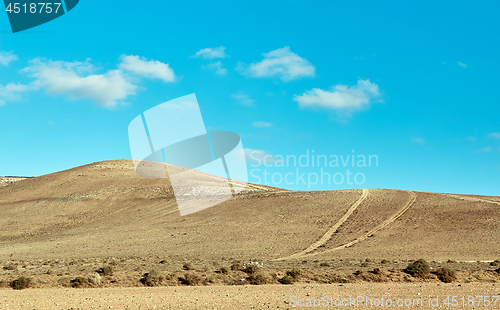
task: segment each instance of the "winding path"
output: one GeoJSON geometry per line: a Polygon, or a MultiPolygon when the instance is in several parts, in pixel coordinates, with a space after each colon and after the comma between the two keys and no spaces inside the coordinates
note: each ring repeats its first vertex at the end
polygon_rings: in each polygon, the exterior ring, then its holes
{"type": "Polygon", "coordinates": [[[373,235],[376,232],[387,226],[403,215],[416,201],[416,194],[412,191],[406,191],[409,195],[409,199],[403,208],[402,208],[395,214],[370,231],[352,241],[332,249],[314,253],[311,253],[329,240],[333,234],[347,219],[360,204],[365,200],[369,193],[368,190],[364,189],[363,194],[357,202],[353,204],[346,214],[319,240],[304,250],[300,252],[284,258],[275,259],[278,261],[306,257],[333,252],[339,250],[349,247],[366,239],[373,235]]]}
{"type": "Polygon", "coordinates": [[[340,220],[336,222],[320,239],[311,245],[306,249],[300,252],[284,258],[275,259],[277,261],[292,259],[297,258],[307,255],[306,254],[315,250],[328,241],[337,230],[349,217],[362,202],[368,197],[369,193],[369,189],[363,189],[362,195],[349,209],[340,220]]]}

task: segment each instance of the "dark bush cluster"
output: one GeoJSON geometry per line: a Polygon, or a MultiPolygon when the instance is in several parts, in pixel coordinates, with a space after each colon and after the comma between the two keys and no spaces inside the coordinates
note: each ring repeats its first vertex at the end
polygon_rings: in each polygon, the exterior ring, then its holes
{"type": "Polygon", "coordinates": [[[430,267],[428,263],[423,259],[418,259],[418,260],[414,262],[409,264],[405,270],[405,272],[415,277],[423,277],[427,276],[430,272],[430,267]]]}
{"type": "Polygon", "coordinates": [[[31,280],[28,278],[22,276],[11,282],[10,286],[14,289],[17,290],[21,290],[29,287],[31,283],[31,280]]]}
{"type": "Polygon", "coordinates": [[[450,283],[454,281],[456,278],[456,271],[451,268],[446,266],[438,269],[435,273],[439,278],[442,281],[446,283],[450,283]]]}
{"type": "Polygon", "coordinates": [[[164,282],[165,278],[160,272],[156,270],[153,270],[143,275],[143,277],[141,280],[142,283],[146,285],[151,287],[160,285],[164,282]]]}

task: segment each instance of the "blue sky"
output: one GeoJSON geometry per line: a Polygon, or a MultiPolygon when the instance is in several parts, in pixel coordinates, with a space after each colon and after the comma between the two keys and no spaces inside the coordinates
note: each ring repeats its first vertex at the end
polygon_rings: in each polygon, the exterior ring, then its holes
{"type": "MultiPolygon", "coordinates": [[[[37,176],[97,161],[130,158],[127,126],[138,114],[165,101],[195,92],[208,130],[227,130],[239,133],[248,152],[261,159],[265,156],[275,163],[279,156],[311,154],[330,156],[377,155],[378,167],[324,167],[324,173],[363,173],[364,183],[316,184],[268,182],[268,185],[296,189],[394,188],[424,191],[500,195],[500,62],[498,56],[500,42],[499,3],[489,1],[470,2],[460,1],[377,2],[369,1],[187,1],[139,4],[135,1],[108,2],[85,0],[67,14],[51,22],[23,32],[12,34],[6,12],[0,16],[0,175],[37,176]]],[[[251,158],[248,163],[251,182],[263,181],[264,168],[270,175],[292,173],[320,174],[320,167],[257,167],[251,158]]]]}

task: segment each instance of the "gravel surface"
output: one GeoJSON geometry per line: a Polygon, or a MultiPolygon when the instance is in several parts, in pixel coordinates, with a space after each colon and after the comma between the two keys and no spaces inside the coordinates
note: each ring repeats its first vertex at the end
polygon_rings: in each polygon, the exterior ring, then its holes
{"type": "Polygon", "coordinates": [[[0,309],[163,309],[273,309],[312,308],[315,299],[322,299],[315,302],[317,306],[322,302],[321,308],[344,308],[331,306],[331,302],[340,299],[346,304],[351,297],[351,308],[367,309],[374,308],[376,303],[382,299],[385,305],[390,298],[394,309],[426,309],[445,308],[454,309],[458,308],[467,309],[498,309],[500,305],[500,300],[493,306],[494,299],[490,297],[490,306],[485,306],[483,300],[478,307],[479,298],[475,297],[475,305],[468,306],[468,296],[500,296],[500,286],[494,283],[486,284],[437,284],[433,283],[405,284],[377,284],[313,285],[294,285],[230,286],[177,287],[131,288],[62,289],[29,289],[20,291],[8,290],[0,290],[0,309]],[[446,296],[457,296],[459,306],[445,305],[446,296]],[[356,304],[355,300],[362,297],[372,299],[374,306],[367,306],[363,303],[356,304]],[[438,297],[438,307],[429,306],[429,296],[434,300],[438,297]],[[465,306],[461,305],[461,296],[465,297],[465,306]],[[422,306],[415,304],[421,297],[422,306]],[[403,304],[402,308],[397,306],[398,300],[403,304]],[[412,304],[404,307],[404,302],[412,304]],[[304,307],[297,306],[300,302],[304,307]],[[310,300],[311,306],[307,307],[310,300]]]}

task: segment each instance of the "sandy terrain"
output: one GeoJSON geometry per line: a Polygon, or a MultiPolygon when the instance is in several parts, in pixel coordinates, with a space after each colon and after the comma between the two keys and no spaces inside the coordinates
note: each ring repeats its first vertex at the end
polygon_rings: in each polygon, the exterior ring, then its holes
{"type": "Polygon", "coordinates": [[[345,306],[334,307],[342,302],[352,308],[365,309],[376,308],[377,302],[383,302],[386,309],[390,303],[394,309],[434,309],[438,308],[461,309],[498,309],[500,301],[494,296],[500,296],[500,286],[493,284],[358,284],[316,285],[299,285],[235,286],[136,288],[68,289],[31,289],[20,291],[3,291],[0,300],[0,308],[19,309],[178,309],[288,309],[313,308],[316,298],[316,308],[341,308],[345,306]],[[453,296],[457,297],[457,306],[453,307],[453,296]],[[475,296],[488,296],[480,302],[480,298],[475,296]],[[469,296],[473,296],[475,300],[469,300],[469,296]]]}
{"type": "MultiPolygon", "coordinates": [[[[283,297],[294,288],[312,296],[326,292],[343,296],[347,287],[354,292],[378,292],[390,286],[398,296],[414,296],[420,288],[430,295],[434,289],[440,294],[458,292],[468,289],[495,291],[500,277],[500,252],[500,197],[429,193],[409,191],[377,189],[305,192],[295,192],[249,183],[238,196],[213,207],[187,216],[180,216],[171,186],[166,179],[145,179],[136,174],[131,161],[122,160],[95,163],[35,178],[0,178],[0,289],[6,300],[0,302],[0,308],[20,300],[28,308],[28,303],[40,302],[36,309],[51,309],[51,302],[60,304],[60,309],[89,308],[83,302],[92,302],[95,308],[117,300],[134,302],[133,308],[144,304],[153,295],[152,303],[162,307],[161,298],[178,295],[176,308],[212,308],[214,301],[228,309],[250,307],[249,301],[257,308],[288,307],[283,297]],[[409,263],[419,258],[427,259],[432,272],[423,278],[414,277],[404,272],[409,263]],[[443,267],[449,267],[457,271],[452,284],[444,284],[436,271],[443,267]],[[16,292],[10,288],[12,281],[20,277],[30,279],[30,289],[16,292]],[[293,286],[280,284],[293,272],[293,286]],[[221,300],[224,294],[241,297],[221,300]],[[206,295],[196,297],[199,291],[206,295]],[[255,286],[247,284],[268,284],[255,286]]],[[[209,188],[219,181],[199,180],[198,187],[209,188]]]]}

